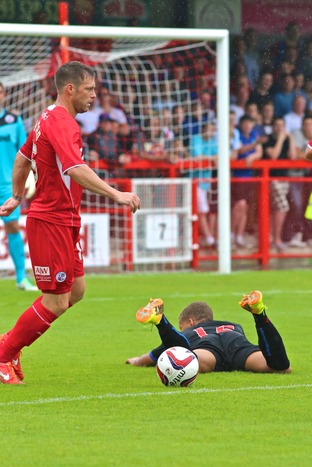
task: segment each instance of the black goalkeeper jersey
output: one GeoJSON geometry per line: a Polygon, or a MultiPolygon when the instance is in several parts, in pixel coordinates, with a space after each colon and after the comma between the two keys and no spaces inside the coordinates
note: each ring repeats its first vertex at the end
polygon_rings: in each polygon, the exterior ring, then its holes
{"type": "Polygon", "coordinates": [[[226,332],[237,332],[245,336],[242,326],[236,323],[226,321],[222,321],[210,320],[211,321],[201,322],[194,326],[189,328],[181,333],[186,336],[190,343],[191,349],[201,348],[203,342],[209,335],[216,334],[220,334],[226,332]]]}
{"type": "MultiPolygon", "coordinates": [[[[245,336],[242,326],[236,323],[225,321],[210,320],[202,322],[183,331],[182,333],[186,338],[189,345],[185,345],[191,350],[200,349],[206,349],[213,353],[216,359],[216,371],[231,371],[244,369],[244,364],[246,359],[250,354],[259,350],[259,347],[249,342],[245,336]]],[[[149,352],[151,357],[155,362],[166,348],[163,344],[149,352]]],[[[172,333],[172,341],[171,346],[177,345],[175,341],[175,332],[172,333]]]]}

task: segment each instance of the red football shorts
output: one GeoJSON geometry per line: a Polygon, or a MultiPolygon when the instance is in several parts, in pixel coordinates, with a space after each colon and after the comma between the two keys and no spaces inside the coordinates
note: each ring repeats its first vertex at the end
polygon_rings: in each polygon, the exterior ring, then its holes
{"type": "Polygon", "coordinates": [[[28,240],[29,250],[33,271],[37,286],[42,292],[57,294],[63,294],[71,291],[74,278],[84,276],[84,272],[82,250],[80,243],[80,239],[79,228],[60,225],[51,223],[34,218],[27,218],[26,229],[28,240]]]}

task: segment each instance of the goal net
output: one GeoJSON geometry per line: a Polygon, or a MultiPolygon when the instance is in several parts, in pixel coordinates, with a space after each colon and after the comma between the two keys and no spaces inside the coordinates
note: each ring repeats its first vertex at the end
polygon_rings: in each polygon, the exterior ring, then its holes
{"type": "MultiPolygon", "coordinates": [[[[1,81],[6,90],[5,108],[22,115],[27,133],[31,130],[35,121],[45,107],[54,101],[56,94],[53,77],[65,56],[67,60],[79,60],[94,67],[97,75],[97,100],[90,112],[76,116],[84,137],[85,155],[94,170],[118,189],[131,191],[131,179],[154,179],[173,177],[172,184],[180,185],[173,180],[177,177],[189,179],[190,185],[193,177],[208,190],[210,214],[217,216],[217,185],[212,178],[218,176],[209,163],[199,164],[196,158],[201,155],[198,147],[198,137],[203,135],[213,142],[206,155],[211,156],[218,154],[216,102],[216,52],[214,42],[169,40],[165,37],[157,40],[143,39],[71,38],[67,47],[59,46],[59,38],[47,37],[8,36],[2,35],[0,39],[0,49],[1,81]],[[97,133],[99,127],[102,133],[109,132],[109,137],[99,137],[97,133]]],[[[85,215],[104,214],[108,216],[108,222],[99,224],[89,216],[84,237],[87,266],[118,271],[131,270],[149,270],[176,269],[190,266],[190,252],[193,247],[191,213],[186,209],[189,225],[187,230],[183,219],[183,236],[189,236],[176,243],[167,239],[168,250],[160,244],[158,257],[151,245],[153,237],[142,229],[142,220],[135,223],[136,249],[131,251],[134,226],[126,208],[120,207],[102,197],[85,192],[81,209],[85,215]],[[105,241],[110,245],[104,252],[98,244],[99,229],[105,229],[105,241]],[[153,251],[151,263],[145,257],[136,263],[134,259],[140,257],[139,249],[153,251]]],[[[167,190],[158,190],[157,199],[148,201],[149,209],[156,208],[159,201],[164,207],[167,190]]],[[[177,188],[180,197],[171,208],[183,208],[183,200],[190,200],[177,188]]],[[[173,219],[168,216],[168,224],[172,227],[173,219]]],[[[163,215],[158,209],[157,216],[163,215]]]]}

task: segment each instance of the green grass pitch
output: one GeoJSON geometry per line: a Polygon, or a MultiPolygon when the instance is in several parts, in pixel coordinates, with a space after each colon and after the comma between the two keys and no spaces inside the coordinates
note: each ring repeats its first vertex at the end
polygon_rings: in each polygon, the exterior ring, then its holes
{"type": "MultiPolygon", "coordinates": [[[[287,271],[247,272],[221,275],[210,273],[188,273],[148,275],[87,276],[87,290],[84,300],[55,322],[47,333],[29,348],[24,349],[22,360],[26,386],[0,386],[1,467],[56,466],[120,466],[124,467],[183,466],[266,466],[310,466],[312,462],[311,434],[312,380],[311,336],[312,276],[311,271],[287,271]],[[175,324],[181,309],[193,300],[207,300],[214,310],[215,318],[240,322],[252,343],[257,341],[252,317],[237,305],[241,295],[260,288],[269,308],[269,316],[282,334],[293,370],[291,375],[264,375],[239,372],[199,375],[192,388],[168,389],[161,385],[154,368],[136,368],[124,364],[126,358],[146,352],[159,343],[157,331],[136,322],[134,313],[152,297],[160,296],[164,299],[166,316],[175,324]]],[[[1,280],[0,285],[0,332],[9,329],[23,310],[27,308],[37,294],[16,291],[14,280],[1,280]]]]}

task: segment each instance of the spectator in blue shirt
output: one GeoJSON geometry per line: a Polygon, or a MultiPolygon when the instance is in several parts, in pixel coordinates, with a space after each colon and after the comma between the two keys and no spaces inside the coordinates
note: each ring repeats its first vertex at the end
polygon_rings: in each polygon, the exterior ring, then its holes
{"type": "Polygon", "coordinates": [[[294,89],[295,85],[294,77],[290,74],[284,74],[281,78],[281,90],[275,93],[273,100],[274,104],[275,114],[276,117],[282,117],[287,113],[292,111],[292,107],[294,96],[295,98],[295,93],[294,89]]]}

